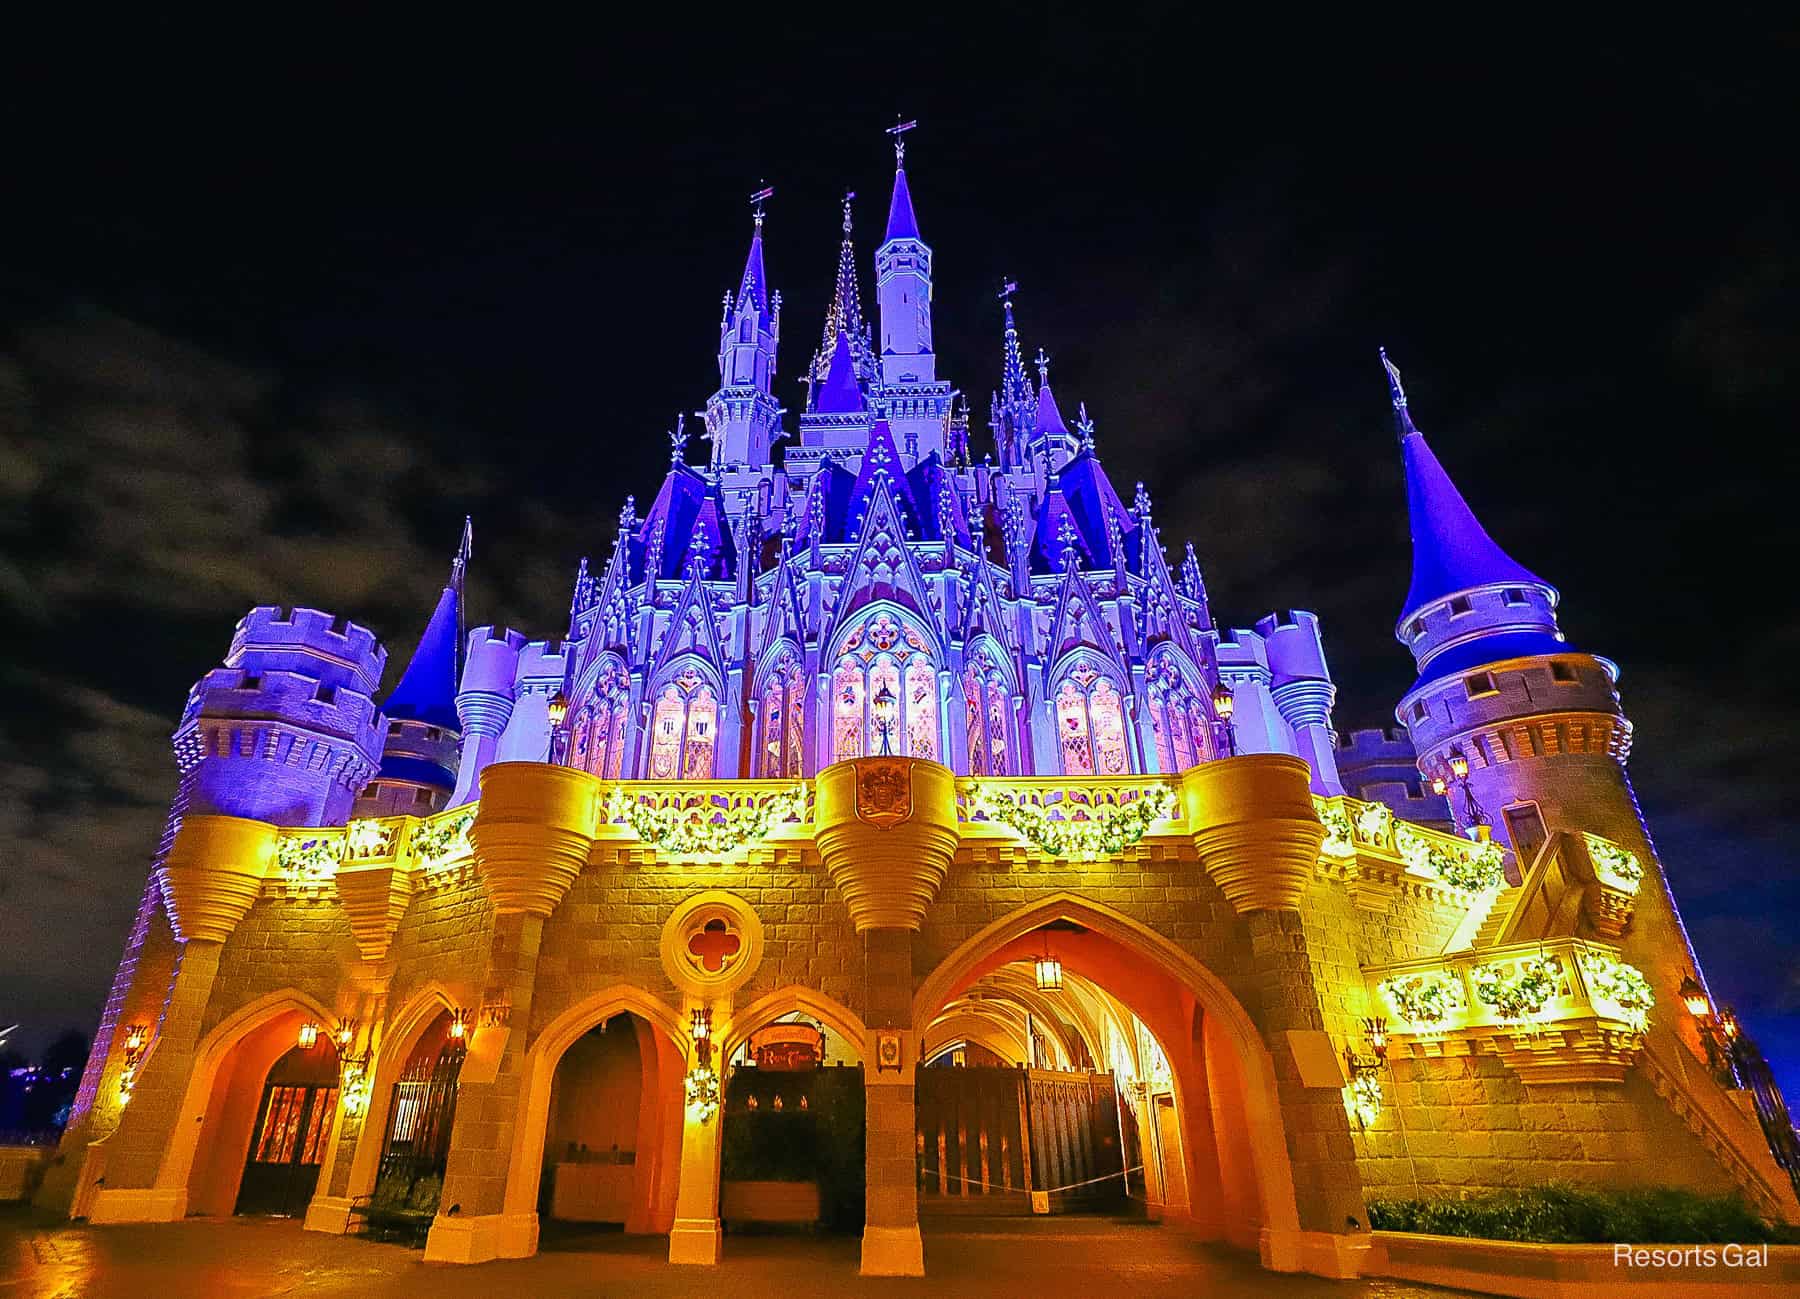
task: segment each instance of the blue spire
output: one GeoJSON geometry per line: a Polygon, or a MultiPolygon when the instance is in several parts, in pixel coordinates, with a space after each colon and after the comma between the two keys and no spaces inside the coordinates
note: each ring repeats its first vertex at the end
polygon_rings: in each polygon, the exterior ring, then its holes
{"type": "Polygon", "coordinates": [[[845,331],[839,329],[828,371],[815,403],[815,412],[823,414],[844,414],[860,412],[864,409],[864,398],[857,381],[850,340],[845,331]]]}
{"type": "Polygon", "coordinates": [[[455,585],[445,587],[421,639],[399,683],[382,706],[389,719],[415,721],[457,732],[462,729],[455,707],[459,594],[455,585]]]}
{"type": "Polygon", "coordinates": [[[1398,371],[1382,351],[1382,360],[1388,376],[1397,427],[1400,432],[1413,550],[1412,578],[1402,615],[1403,620],[1422,608],[1454,594],[1481,587],[1516,585],[1555,589],[1510,558],[1485,531],[1419,431],[1413,426],[1398,371]]]}
{"type": "Polygon", "coordinates": [[[740,311],[747,305],[754,305],[759,311],[767,313],[768,305],[767,282],[765,273],[762,234],[763,219],[760,210],[756,213],[754,233],[743,274],[737,299],[737,306],[740,311]]]}
{"type": "Polygon", "coordinates": [[[917,240],[921,238],[916,220],[904,169],[897,166],[884,241],[903,239],[917,240]]]}

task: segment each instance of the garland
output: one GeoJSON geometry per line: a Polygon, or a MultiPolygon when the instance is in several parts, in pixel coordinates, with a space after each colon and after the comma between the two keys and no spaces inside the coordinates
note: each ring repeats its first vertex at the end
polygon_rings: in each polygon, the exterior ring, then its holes
{"type": "Polygon", "coordinates": [[[1401,823],[1395,826],[1394,837],[1396,850],[1411,871],[1434,877],[1454,887],[1471,892],[1481,892],[1498,885],[1504,877],[1504,854],[1499,845],[1490,841],[1470,845],[1468,850],[1456,851],[1428,839],[1401,823]]]}
{"type": "Polygon", "coordinates": [[[1159,784],[1143,789],[1136,798],[1122,804],[1095,808],[1092,820],[1057,820],[1044,805],[1020,801],[977,784],[970,795],[974,813],[1008,826],[1052,857],[1088,861],[1118,854],[1141,840],[1155,821],[1167,819],[1176,811],[1177,801],[1169,786],[1159,784]]]}
{"type": "Polygon", "coordinates": [[[1326,855],[1339,858],[1354,857],[1355,849],[1352,822],[1343,808],[1315,795],[1313,800],[1315,811],[1325,828],[1326,835],[1321,847],[1321,852],[1326,855]]]}
{"type": "Polygon", "coordinates": [[[1355,817],[1355,829],[1357,837],[1364,841],[1380,846],[1387,843],[1394,824],[1394,816],[1391,808],[1381,802],[1366,802],[1361,805],[1355,817]]]}
{"type": "Polygon", "coordinates": [[[720,1091],[718,1075],[708,1066],[696,1065],[684,1078],[686,1106],[700,1123],[707,1123],[718,1110],[720,1102],[720,1091]]]}
{"type": "Polygon", "coordinates": [[[1584,833],[1583,837],[1596,873],[1602,880],[1628,893],[1636,893],[1644,874],[1644,869],[1637,855],[1615,843],[1591,834],[1584,833]]]}
{"type": "Polygon", "coordinates": [[[1344,1087],[1344,1098],[1347,1112],[1364,1129],[1371,1127],[1382,1112],[1384,1096],[1379,1078],[1374,1073],[1359,1073],[1344,1087]]]}
{"type": "Polygon", "coordinates": [[[1384,981],[1378,985],[1378,991],[1385,996],[1396,1015],[1416,1029],[1429,1029],[1443,1023],[1452,1013],[1464,1009],[1466,1002],[1460,982],[1447,974],[1437,973],[1408,976],[1384,981]]]}
{"type": "Polygon", "coordinates": [[[399,825],[372,819],[361,819],[349,822],[346,834],[344,855],[346,860],[354,859],[387,857],[392,854],[399,825]]]}
{"type": "Polygon", "coordinates": [[[1519,960],[1515,970],[1510,975],[1497,966],[1476,966],[1471,969],[1470,974],[1477,999],[1494,1010],[1502,1021],[1522,1022],[1538,1015],[1550,999],[1556,995],[1561,972],[1560,962],[1550,957],[1524,957],[1519,960]]]}
{"type": "Polygon", "coordinates": [[[470,806],[459,813],[420,825],[415,832],[412,841],[413,858],[423,869],[432,870],[471,850],[469,831],[476,817],[476,809],[470,806]]]}
{"type": "Polygon", "coordinates": [[[1620,1017],[1640,1032],[1647,1027],[1649,1010],[1655,1005],[1654,995],[1642,973],[1636,968],[1601,952],[1581,948],[1578,953],[1578,961],[1586,977],[1590,993],[1594,999],[1608,1003],[1620,1012],[1620,1017]]]}
{"type": "Polygon", "coordinates": [[[627,795],[622,786],[616,786],[608,804],[608,821],[626,823],[639,839],[674,857],[722,857],[762,840],[776,824],[800,819],[805,807],[806,792],[803,786],[777,792],[757,803],[732,807],[657,807],[627,795]]]}
{"type": "Polygon", "coordinates": [[[304,838],[281,838],[277,842],[277,866],[289,878],[295,880],[322,879],[334,874],[343,856],[343,841],[336,838],[304,838]]]}

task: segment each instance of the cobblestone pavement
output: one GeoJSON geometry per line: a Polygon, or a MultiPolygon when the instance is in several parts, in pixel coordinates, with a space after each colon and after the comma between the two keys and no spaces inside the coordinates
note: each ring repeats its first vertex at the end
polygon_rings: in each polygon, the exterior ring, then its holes
{"type": "Polygon", "coordinates": [[[467,1267],[424,1264],[418,1251],[303,1231],[292,1221],[245,1219],[197,1220],[175,1225],[86,1227],[13,1212],[0,1216],[0,1299],[294,1299],[420,1297],[439,1299],[596,1296],[806,1299],[810,1296],[1020,1297],[1130,1295],[1137,1299],[1232,1299],[1249,1295],[1293,1299],[1443,1299],[1457,1292],[1386,1281],[1343,1283],[1263,1272],[1249,1258],[1193,1242],[1172,1229],[1115,1220],[965,1220],[926,1229],[927,1279],[866,1279],[856,1276],[858,1246],[854,1238],[728,1237],[724,1262],[716,1269],[676,1268],[667,1263],[665,1239],[602,1234],[553,1239],[538,1257],[467,1267]]]}

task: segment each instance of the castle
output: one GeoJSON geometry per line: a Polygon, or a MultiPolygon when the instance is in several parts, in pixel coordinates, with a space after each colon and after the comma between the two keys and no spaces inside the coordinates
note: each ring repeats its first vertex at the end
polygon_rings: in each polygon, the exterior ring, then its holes
{"type": "Polygon", "coordinates": [[[1554,587],[1513,560],[1481,527],[1412,419],[1397,369],[1386,365],[1406,478],[1415,565],[1396,633],[1419,667],[1390,730],[1339,742],[1318,618],[1293,610],[1239,629],[1216,624],[1193,546],[1171,568],[1143,483],[1122,497],[1103,464],[1095,421],[1054,392],[1043,351],[1028,365],[1009,285],[985,446],[933,348],[933,257],[899,147],[867,319],[848,198],[830,302],[791,426],[775,393],[784,308],[767,275],[761,205],[741,276],[724,300],[701,466],[677,422],[667,474],[646,510],[626,499],[604,564],[577,572],[566,631],[548,640],[462,621],[466,541],[400,684],[379,700],[386,653],[368,628],[314,609],[253,608],[189,698],[173,739],[181,782],[62,1145],[39,1199],[94,1222],[177,1220],[188,1214],[291,1213],[315,1230],[416,1229],[429,1259],[468,1262],[530,1254],[550,1222],[605,1221],[668,1236],[672,1263],[714,1263],[734,1221],[816,1221],[861,1232],[864,1272],[917,1275],[927,1264],[920,1217],[953,1210],[1058,1211],[1120,1204],[1258,1252],[1267,1267],[1350,1277],[1370,1267],[1369,1201],[1547,1181],[1657,1181],[1741,1193],[1773,1217],[1800,1211],[1743,1095],[1713,1064],[1699,971],[1625,770],[1631,735],[1612,663],[1564,639],[1554,587]]]}

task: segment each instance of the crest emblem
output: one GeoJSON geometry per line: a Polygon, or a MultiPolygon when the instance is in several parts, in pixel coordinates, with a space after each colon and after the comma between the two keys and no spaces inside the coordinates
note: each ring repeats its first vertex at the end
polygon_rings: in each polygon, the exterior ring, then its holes
{"type": "Polygon", "coordinates": [[[908,819],[912,810],[910,769],[903,761],[865,760],[858,765],[856,813],[859,819],[884,830],[908,819]]]}

